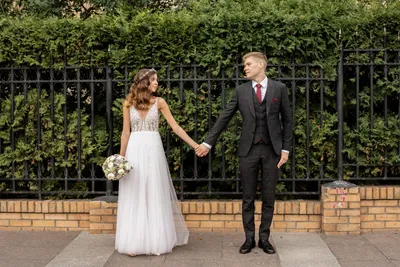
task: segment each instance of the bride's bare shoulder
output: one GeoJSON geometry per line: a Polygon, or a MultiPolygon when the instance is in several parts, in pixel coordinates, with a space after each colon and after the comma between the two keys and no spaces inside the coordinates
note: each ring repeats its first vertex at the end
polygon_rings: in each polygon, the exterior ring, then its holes
{"type": "Polygon", "coordinates": [[[158,105],[159,108],[165,107],[167,104],[167,102],[161,97],[157,97],[158,105]]]}

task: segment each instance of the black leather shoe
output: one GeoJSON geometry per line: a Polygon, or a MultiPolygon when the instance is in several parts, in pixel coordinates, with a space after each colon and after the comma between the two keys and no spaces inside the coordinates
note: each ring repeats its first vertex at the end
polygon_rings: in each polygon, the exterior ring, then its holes
{"type": "Polygon", "coordinates": [[[268,240],[259,240],[258,245],[261,249],[262,248],[265,253],[270,254],[274,254],[276,253],[274,248],[268,240]]]}
{"type": "Polygon", "coordinates": [[[252,240],[246,240],[245,242],[240,248],[239,252],[242,254],[246,254],[251,252],[252,248],[256,247],[255,246],[255,241],[254,239],[252,240]]]}

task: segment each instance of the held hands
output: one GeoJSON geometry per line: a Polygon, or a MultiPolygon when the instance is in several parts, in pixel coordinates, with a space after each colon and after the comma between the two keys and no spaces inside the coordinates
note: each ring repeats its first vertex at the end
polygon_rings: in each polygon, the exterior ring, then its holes
{"type": "Polygon", "coordinates": [[[195,148],[196,155],[200,157],[203,157],[207,155],[209,151],[209,148],[208,148],[203,144],[200,145],[195,148]]]}
{"type": "Polygon", "coordinates": [[[285,152],[282,151],[281,154],[281,158],[277,166],[278,168],[278,169],[284,164],[287,162],[289,153],[285,152]]]}
{"type": "MultiPolygon", "coordinates": [[[[207,155],[210,149],[203,144],[199,145],[198,144],[195,148],[196,155],[200,157],[203,157],[207,155]]],[[[277,167],[279,168],[286,163],[288,159],[289,153],[281,151],[281,157],[279,162],[278,163],[277,167]]]]}

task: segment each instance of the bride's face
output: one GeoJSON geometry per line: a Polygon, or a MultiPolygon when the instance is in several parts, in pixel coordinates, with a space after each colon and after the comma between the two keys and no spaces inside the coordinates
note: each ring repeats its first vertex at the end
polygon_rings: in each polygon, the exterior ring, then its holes
{"type": "Polygon", "coordinates": [[[149,81],[150,81],[149,89],[151,92],[155,92],[157,90],[158,86],[158,79],[157,74],[153,74],[155,75],[151,76],[149,81]]]}

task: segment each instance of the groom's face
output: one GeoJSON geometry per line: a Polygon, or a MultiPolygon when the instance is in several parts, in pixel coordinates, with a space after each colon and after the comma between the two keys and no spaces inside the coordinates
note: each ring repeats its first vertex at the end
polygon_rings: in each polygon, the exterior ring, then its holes
{"type": "Polygon", "coordinates": [[[246,75],[245,78],[249,79],[253,79],[261,74],[264,70],[264,63],[260,60],[257,58],[253,57],[249,57],[245,59],[244,64],[244,71],[246,75]]]}

